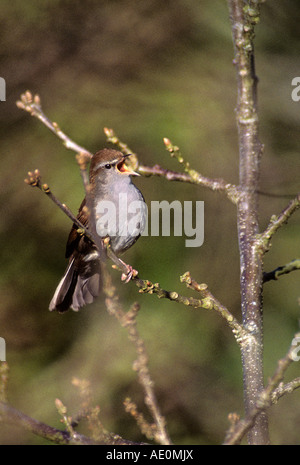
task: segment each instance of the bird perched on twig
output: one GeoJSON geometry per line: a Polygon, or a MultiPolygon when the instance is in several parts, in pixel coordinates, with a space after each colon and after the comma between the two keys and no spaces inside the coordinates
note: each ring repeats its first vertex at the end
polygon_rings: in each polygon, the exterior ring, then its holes
{"type": "MultiPolygon", "coordinates": [[[[86,196],[81,205],[77,217],[81,224],[89,230],[89,218],[93,218],[88,211],[87,207],[94,208],[95,233],[101,238],[109,237],[111,248],[116,255],[125,251],[133,245],[145,228],[147,211],[143,196],[138,188],[132,183],[131,176],[139,175],[125,164],[127,156],[116,150],[110,149],[102,149],[95,154],[91,160],[89,178],[90,182],[88,200],[86,196]]],[[[82,233],[77,225],[73,224],[66,246],[66,258],[69,258],[69,264],[58,286],[50,303],[49,309],[64,312],[70,308],[76,310],[94,301],[101,291],[101,267],[99,250],[95,244],[82,233]]]]}

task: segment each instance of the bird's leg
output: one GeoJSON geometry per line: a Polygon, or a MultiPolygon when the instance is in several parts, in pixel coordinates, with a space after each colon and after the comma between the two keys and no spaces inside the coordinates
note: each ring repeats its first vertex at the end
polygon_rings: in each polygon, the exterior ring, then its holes
{"type": "Polygon", "coordinates": [[[124,283],[128,283],[132,278],[137,276],[138,275],[138,271],[133,268],[132,266],[127,264],[120,259],[119,259],[122,263],[127,269],[128,270],[127,273],[122,273],[121,278],[121,279],[124,283]]]}
{"type": "Polygon", "coordinates": [[[138,271],[134,269],[131,265],[129,265],[115,255],[110,246],[110,240],[108,236],[107,238],[103,239],[103,242],[105,247],[107,251],[108,256],[114,263],[113,267],[121,269],[123,272],[121,276],[121,280],[125,283],[128,283],[132,278],[137,276],[138,275],[138,271]]]}

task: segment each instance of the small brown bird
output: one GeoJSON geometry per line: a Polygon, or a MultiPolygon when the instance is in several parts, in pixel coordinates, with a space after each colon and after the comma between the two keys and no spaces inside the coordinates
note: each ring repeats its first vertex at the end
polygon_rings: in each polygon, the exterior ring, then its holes
{"type": "MultiPolygon", "coordinates": [[[[139,175],[125,164],[126,157],[131,156],[112,149],[102,149],[92,157],[90,167],[90,184],[91,188],[89,201],[94,209],[96,233],[102,238],[109,237],[111,249],[117,254],[124,252],[134,244],[145,228],[147,212],[147,208],[140,190],[133,184],[130,176],[139,175]]],[[[99,294],[101,289],[100,257],[97,247],[85,236],[78,232],[78,226],[73,224],[66,246],[66,258],[69,258],[69,263],[64,275],[59,284],[50,303],[49,309],[63,312],[71,308],[76,311],[87,304],[92,303],[99,294]]],[[[87,202],[85,198],[81,204],[77,218],[89,230],[88,219],[85,208],[87,202]]]]}

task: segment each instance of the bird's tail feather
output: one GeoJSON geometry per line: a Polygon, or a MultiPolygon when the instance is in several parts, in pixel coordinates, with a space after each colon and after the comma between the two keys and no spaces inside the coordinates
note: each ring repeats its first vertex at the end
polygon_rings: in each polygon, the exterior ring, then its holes
{"type": "Polygon", "coordinates": [[[93,267],[91,261],[84,273],[79,274],[74,257],[70,262],[58,286],[50,303],[49,308],[51,311],[56,310],[61,313],[71,308],[77,312],[82,307],[93,302],[99,294],[101,289],[101,285],[99,264],[94,262],[93,267]]]}

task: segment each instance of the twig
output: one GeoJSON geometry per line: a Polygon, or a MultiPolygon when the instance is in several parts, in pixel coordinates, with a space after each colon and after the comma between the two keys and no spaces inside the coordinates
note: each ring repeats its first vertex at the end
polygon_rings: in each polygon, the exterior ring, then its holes
{"type": "MultiPolygon", "coordinates": [[[[139,165],[138,170],[139,173],[146,177],[149,176],[154,176],[163,177],[169,181],[174,181],[185,182],[194,184],[198,183],[187,173],[178,172],[163,168],[160,165],[156,164],[153,166],[139,165]]],[[[225,190],[225,185],[223,189],[222,187],[218,190],[225,190]]]]}
{"type": "Polygon", "coordinates": [[[83,234],[93,242],[93,237],[87,229],[76,217],[66,205],[60,202],[52,192],[50,188],[47,183],[41,184],[41,176],[40,171],[37,169],[32,172],[28,172],[28,177],[23,181],[28,185],[39,188],[42,192],[46,194],[48,198],[58,206],[71,220],[74,223],[78,226],[80,232],[83,234]]]}
{"type": "Polygon", "coordinates": [[[289,273],[296,270],[300,270],[300,259],[295,259],[285,265],[277,267],[275,270],[269,272],[265,272],[263,276],[263,282],[265,283],[272,280],[277,280],[281,276],[289,273]]]}
{"type": "Polygon", "coordinates": [[[1,420],[18,426],[34,434],[57,444],[66,445],[109,445],[145,445],[142,443],[138,443],[130,441],[112,433],[108,433],[104,442],[95,441],[88,437],[77,432],[72,436],[69,431],[63,431],[36,420],[28,416],[22,412],[16,409],[4,402],[0,401],[0,418],[1,420]]]}
{"type": "MultiPolygon", "coordinates": [[[[152,440],[157,437],[157,428],[155,423],[151,423],[151,424],[146,420],[143,414],[144,413],[139,412],[138,409],[137,405],[133,402],[131,398],[127,397],[124,401],[124,403],[125,411],[131,415],[132,417],[136,422],[142,434],[144,434],[148,439],[152,440]]],[[[158,438],[157,442],[162,443],[164,446],[164,443],[158,438]]]]}
{"type": "MultiPolygon", "coordinates": [[[[238,190],[233,184],[226,183],[223,179],[212,179],[204,176],[190,167],[189,163],[185,161],[180,152],[179,148],[173,144],[167,137],[163,139],[166,149],[170,155],[178,160],[179,163],[183,165],[185,173],[176,172],[163,168],[157,164],[152,167],[140,164],[138,162],[136,154],[134,154],[135,158],[133,161],[134,167],[139,173],[145,176],[156,176],[163,177],[169,181],[175,181],[186,182],[209,188],[214,191],[220,192],[224,192],[233,203],[236,203],[238,195],[239,195],[238,190]]],[[[113,129],[104,128],[104,131],[107,137],[107,141],[115,145],[126,154],[129,153],[135,153],[123,142],[119,138],[115,133],[113,129]]]]}
{"type": "Polygon", "coordinates": [[[107,438],[110,439],[112,435],[106,431],[100,419],[100,407],[93,404],[93,398],[90,383],[87,379],[80,379],[74,376],[71,383],[78,388],[81,400],[79,413],[77,412],[76,416],[72,418],[71,426],[73,428],[77,427],[79,423],[83,420],[87,420],[89,430],[91,431],[92,439],[98,442],[103,443],[107,443],[107,438]]]}
{"type": "MultiPolygon", "coordinates": [[[[78,232],[81,234],[86,236],[92,242],[96,245],[99,251],[101,264],[104,262],[104,247],[106,247],[107,254],[108,256],[122,272],[124,275],[128,275],[128,273],[132,272],[132,268],[114,254],[110,247],[108,242],[104,239],[104,241],[100,238],[92,228],[93,222],[89,221],[90,229],[87,229],[77,218],[66,205],[60,202],[51,190],[48,184],[42,184],[40,171],[37,169],[32,172],[28,172],[28,177],[23,181],[27,184],[33,187],[37,187],[51,199],[71,220],[74,223],[79,227],[78,232]]],[[[90,211],[94,211],[92,207],[88,208],[86,205],[88,215],[90,211]]],[[[138,274],[134,269],[133,278],[138,274]]],[[[88,193],[89,184],[85,185],[88,193]]],[[[81,168],[82,172],[83,168],[81,168]]]]}
{"type": "Polygon", "coordinates": [[[92,155],[89,151],[79,145],[72,140],[61,130],[56,122],[52,122],[45,114],[42,109],[40,97],[37,94],[33,96],[31,92],[28,90],[20,96],[20,100],[15,103],[21,109],[29,113],[38,119],[63,142],[63,144],[66,148],[74,151],[77,153],[85,153],[91,157],[92,155]]]}
{"type": "Polygon", "coordinates": [[[291,393],[295,390],[299,388],[300,388],[300,377],[298,377],[293,380],[285,384],[281,383],[279,383],[278,387],[274,390],[271,396],[272,405],[273,404],[274,404],[283,396],[291,393]]]}
{"type": "Polygon", "coordinates": [[[81,434],[76,434],[76,438],[73,438],[68,431],[63,431],[36,420],[28,416],[16,409],[12,407],[8,404],[0,401],[0,415],[1,421],[5,421],[7,423],[11,423],[21,427],[37,435],[55,443],[60,444],[79,444],[86,445],[97,444],[89,438],[81,434]]]}
{"type": "Polygon", "coordinates": [[[66,429],[69,434],[72,441],[77,442],[77,433],[74,429],[73,425],[72,424],[72,417],[68,416],[67,413],[67,408],[62,402],[60,399],[56,399],[55,402],[56,407],[58,412],[62,418],[61,420],[64,424],[66,427],[66,429]]]}
{"type": "Polygon", "coordinates": [[[226,437],[224,444],[227,445],[232,445],[239,444],[244,435],[252,428],[258,415],[272,405],[272,403],[276,403],[281,396],[292,391],[300,386],[300,378],[296,378],[292,383],[288,383],[285,387],[279,386],[288,368],[294,362],[293,353],[295,347],[292,343],[286,355],[278,361],[276,369],[273,375],[269,380],[266,387],[260,392],[253,408],[248,413],[244,419],[237,421],[235,425],[231,427],[226,437]]]}
{"type": "Polygon", "coordinates": [[[201,186],[206,187],[214,191],[218,191],[225,192],[228,197],[232,202],[236,204],[238,200],[239,196],[239,192],[236,186],[225,182],[223,179],[213,179],[203,176],[199,172],[195,170],[190,167],[190,163],[185,160],[182,155],[178,146],[174,145],[168,138],[164,138],[163,140],[167,151],[169,152],[170,156],[176,158],[179,163],[183,166],[184,170],[190,177],[192,182],[196,184],[201,186]]]}
{"type": "Polygon", "coordinates": [[[291,216],[300,206],[300,193],[293,199],[289,203],[282,211],[279,215],[273,215],[268,226],[264,232],[257,236],[256,247],[259,252],[263,254],[269,250],[270,246],[270,242],[275,233],[286,223],[291,216]]]}
{"type": "Polygon", "coordinates": [[[145,402],[155,422],[154,438],[159,443],[165,445],[170,445],[172,444],[166,429],[166,422],[160,411],[154,391],[154,384],[151,378],[148,365],[149,361],[144,342],[139,335],[136,319],[139,308],[139,304],[134,304],[127,313],[123,322],[123,326],[127,328],[130,340],[133,342],[136,348],[137,358],[133,366],[134,370],[138,373],[139,382],[143,386],[145,393],[145,402]]]}
{"type": "Polygon", "coordinates": [[[198,283],[191,277],[190,272],[186,272],[185,274],[180,277],[181,281],[185,283],[187,287],[192,289],[200,293],[202,298],[201,301],[202,305],[200,307],[216,311],[220,316],[225,319],[227,323],[232,330],[238,342],[241,342],[247,334],[246,330],[243,327],[238,321],[225,306],[220,303],[211,293],[208,289],[207,285],[198,283]]]}
{"type": "MultiPolygon", "coordinates": [[[[134,363],[134,370],[137,372],[139,381],[144,390],[145,396],[145,402],[150,412],[155,423],[151,426],[147,425],[145,420],[142,422],[144,426],[143,431],[151,431],[156,441],[161,444],[170,445],[171,443],[170,439],[166,430],[166,425],[164,417],[161,414],[153,388],[154,384],[149,373],[148,362],[148,358],[143,340],[140,337],[137,329],[136,318],[139,308],[138,304],[134,304],[127,313],[124,312],[122,307],[115,292],[115,288],[112,284],[110,275],[107,272],[104,277],[104,284],[103,289],[106,295],[106,305],[109,312],[112,315],[118,320],[123,327],[127,329],[129,338],[133,343],[136,349],[137,359],[134,363]]],[[[142,417],[138,416],[140,423],[142,417]]]]}

